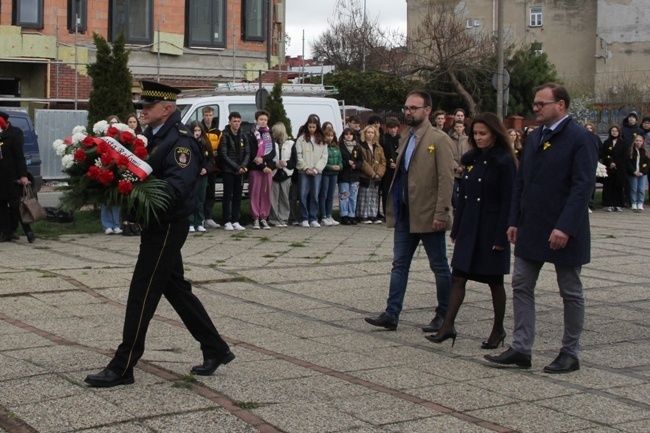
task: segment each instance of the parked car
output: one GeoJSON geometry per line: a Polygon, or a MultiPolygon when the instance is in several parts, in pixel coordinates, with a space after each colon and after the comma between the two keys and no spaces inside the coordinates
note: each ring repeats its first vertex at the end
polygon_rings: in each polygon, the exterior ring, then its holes
{"type": "Polygon", "coordinates": [[[33,192],[38,192],[42,186],[41,165],[41,159],[38,142],[38,138],[32,121],[27,113],[19,111],[5,111],[9,116],[9,122],[14,126],[19,128],[23,131],[24,139],[24,154],[28,170],[34,178],[34,183],[32,186],[33,192]]]}

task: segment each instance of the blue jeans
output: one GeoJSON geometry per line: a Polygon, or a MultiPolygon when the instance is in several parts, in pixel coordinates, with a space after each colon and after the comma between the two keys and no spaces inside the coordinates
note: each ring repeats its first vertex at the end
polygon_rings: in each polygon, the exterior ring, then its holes
{"type": "Polygon", "coordinates": [[[318,197],[320,189],[321,178],[322,174],[317,174],[316,176],[312,176],[301,173],[299,174],[300,190],[300,203],[301,217],[302,221],[308,221],[310,222],[317,221],[317,216],[319,208],[318,201],[318,197]]]}
{"type": "Polygon", "coordinates": [[[320,210],[321,218],[328,218],[332,217],[333,203],[333,199],[336,188],[338,177],[337,175],[333,175],[329,176],[324,176],[321,180],[319,199],[319,206],[320,210]]]}
{"type": "Polygon", "coordinates": [[[105,205],[101,205],[101,221],[102,225],[105,229],[112,228],[110,229],[120,228],[121,223],[120,220],[120,207],[110,207],[105,205]]]}
{"type": "Polygon", "coordinates": [[[647,179],[646,175],[636,177],[638,176],[629,176],[630,193],[631,199],[631,204],[643,204],[645,200],[645,191],[647,179]]]}
{"type": "Polygon", "coordinates": [[[339,203],[340,217],[347,217],[354,218],[355,216],[357,202],[357,198],[359,189],[359,182],[350,183],[342,182],[338,184],[339,190],[339,203]]]}
{"type": "Polygon", "coordinates": [[[446,255],[446,232],[410,233],[410,225],[406,214],[405,218],[400,218],[396,223],[394,234],[394,250],[393,264],[391,272],[389,295],[387,301],[386,312],[392,319],[397,320],[403,307],[403,302],[406,291],[410,266],[413,256],[420,242],[422,242],[429,261],[429,265],[435,276],[436,290],[438,305],[435,310],[436,314],[444,317],[447,310],[451,288],[451,274],[446,255]]]}

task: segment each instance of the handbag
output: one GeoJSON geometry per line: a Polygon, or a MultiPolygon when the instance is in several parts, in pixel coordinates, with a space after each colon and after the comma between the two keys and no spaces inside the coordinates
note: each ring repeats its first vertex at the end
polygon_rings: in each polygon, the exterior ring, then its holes
{"type": "Polygon", "coordinates": [[[30,185],[24,185],[23,190],[23,194],[19,208],[21,221],[24,224],[30,224],[34,222],[46,219],[47,214],[36,198],[30,185]]]}

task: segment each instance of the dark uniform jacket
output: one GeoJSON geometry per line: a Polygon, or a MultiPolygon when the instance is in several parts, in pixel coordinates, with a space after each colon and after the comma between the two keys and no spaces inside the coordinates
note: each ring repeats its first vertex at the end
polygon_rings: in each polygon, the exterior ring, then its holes
{"type": "Polygon", "coordinates": [[[148,140],[148,149],[150,156],[146,162],[153,168],[152,176],[167,181],[171,198],[171,203],[167,213],[160,221],[175,221],[187,217],[199,207],[199,173],[204,163],[203,153],[194,137],[185,125],[181,121],[179,112],[174,112],[156,133],[152,135],[152,128],[147,128],[145,135],[148,140]]]}
{"type": "Polygon", "coordinates": [[[22,130],[9,124],[7,129],[0,133],[0,151],[2,155],[0,162],[0,200],[16,199],[20,195],[22,188],[16,188],[16,181],[23,176],[27,177],[28,173],[25,160],[23,148],[24,139],[22,130]]]}
{"type": "Polygon", "coordinates": [[[220,145],[218,151],[219,155],[219,159],[222,165],[221,170],[225,173],[233,174],[238,173],[240,169],[245,168],[249,165],[250,159],[250,134],[244,133],[240,127],[238,134],[234,134],[229,125],[224,128],[221,139],[220,145]]]}
{"type": "Polygon", "coordinates": [[[600,157],[607,170],[607,182],[611,182],[621,188],[625,186],[627,182],[626,170],[627,160],[629,157],[631,144],[629,144],[623,139],[619,137],[615,142],[611,137],[605,140],[600,157]],[[617,167],[611,168],[610,166],[613,162],[617,167]]]}
{"type": "Polygon", "coordinates": [[[517,172],[508,226],[518,227],[515,248],[515,256],[534,261],[548,262],[565,266],[579,266],[590,262],[590,232],[588,210],[588,205],[595,183],[595,175],[597,160],[597,144],[594,134],[576,123],[569,117],[560,123],[547,139],[540,144],[543,127],[535,129],[527,138],[517,172]],[[555,228],[569,235],[569,239],[564,249],[550,250],[549,240],[551,233],[555,228]]]}
{"type": "Polygon", "coordinates": [[[473,149],[464,154],[459,161],[465,168],[460,186],[460,192],[450,237],[455,240],[454,251],[451,264],[452,268],[468,273],[483,275],[501,275],[509,273],[510,265],[510,247],[507,238],[508,221],[516,168],[515,162],[511,154],[501,147],[493,147],[484,152],[478,149],[473,149]],[[505,250],[493,250],[493,246],[503,247],[505,250]]]}

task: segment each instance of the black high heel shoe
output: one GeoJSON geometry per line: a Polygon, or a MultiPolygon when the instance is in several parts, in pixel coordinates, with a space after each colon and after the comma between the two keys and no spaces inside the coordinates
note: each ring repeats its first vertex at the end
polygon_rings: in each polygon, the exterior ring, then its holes
{"type": "Polygon", "coordinates": [[[481,347],[481,349],[496,349],[500,343],[503,348],[504,344],[504,341],[507,335],[507,334],[504,330],[503,333],[497,338],[496,342],[492,343],[488,341],[482,342],[481,347]]]}
{"type": "Polygon", "coordinates": [[[425,336],[426,339],[434,343],[439,344],[451,338],[452,342],[451,348],[454,346],[457,335],[455,328],[453,328],[442,335],[439,331],[438,334],[425,336]]]}

